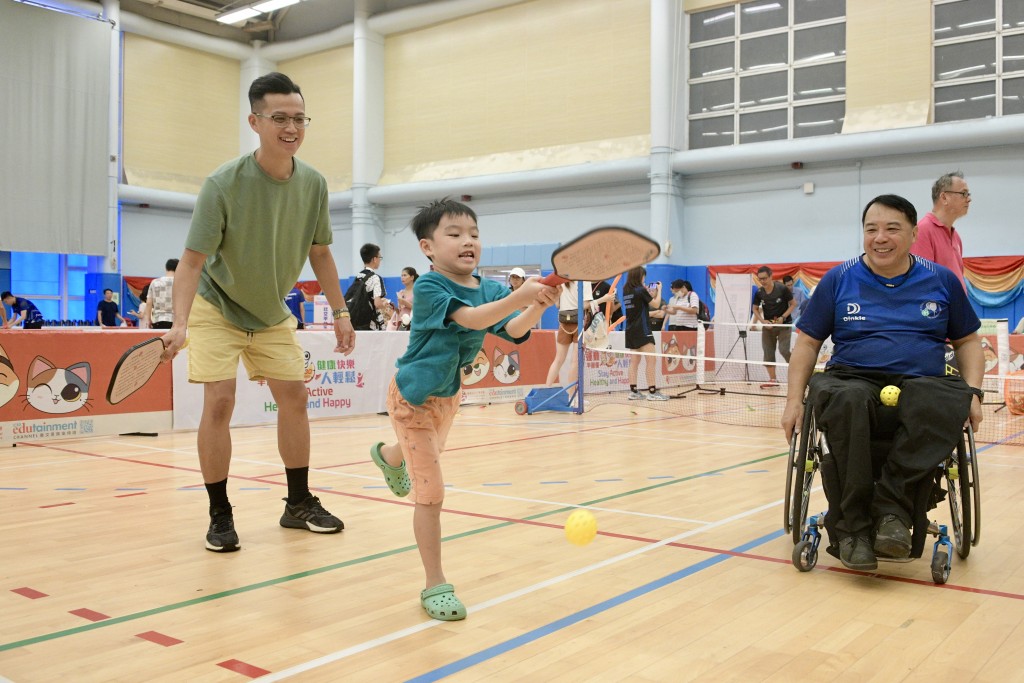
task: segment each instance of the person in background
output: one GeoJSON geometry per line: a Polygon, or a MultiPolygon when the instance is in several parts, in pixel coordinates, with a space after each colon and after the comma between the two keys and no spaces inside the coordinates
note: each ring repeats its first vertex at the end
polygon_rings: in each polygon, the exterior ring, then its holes
{"type": "Polygon", "coordinates": [[[516,291],[525,282],[526,278],[525,271],[520,267],[513,267],[509,273],[508,280],[509,287],[512,292],[516,291]]]}
{"type": "Polygon", "coordinates": [[[761,284],[754,296],[752,310],[756,322],[764,325],[761,334],[762,345],[769,381],[761,385],[762,389],[778,387],[775,364],[776,359],[776,346],[788,364],[790,357],[792,312],[795,306],[793,296],[788,289],[772,279],[772,270],[765,265],[757,270],[757,280],[761,284]]]}
{"type": "Polygon", "coordinates": [[[296,319],[297,323],[297,329],[304,329],[303,314],[303,305],[305,302],[305,296],[302,290],[297,285],[290,290],[284,299],[285,304],[296,319]]]}
{"type": "Polygon", "coordinates": [[[407,331],[410,329],[413,309],[413,298],[414,284],[419,276],[415,268],[411,267],[404,267],[401,274],[401,280],[403,288],[396,293],[397,307],[393,317],[394,329],[400,331],[407,331]]]}
{"type": "Polygon", "coordinates": [[[97,304],[97,323],[103,327],[116,327],[119,320],[122,324],[126,322],[119,312],[119,308],[117,303],[113,301],[113,291],[108,288],[104,290],[104,299],[97,304]]]}
{"type": "MultiPolygon", "coordinates": [[[[661,282],[654,283],[650,289],[644,285],[646,270],[642,267],[635,267],[628,272],[623,295],[623,306],[626,318],[625,345],[627,349],[651,355],[656,351],[656,347],[649,316],[651,310],[659,309],[661,305],[661,282]]],[[[630,354],[628,377],[630,389],[629,400],[641,400],[662,401],[669,399],[656,390],[656,364],[653,356],[642,356],[638,354],[630,354]],[[642,358],[645,363],[647,386],[646,395],[638,390],[639,365],[642,358]]]]}
{"type": "Polygon", "coordinates": [[[157,329],[170,329],[173,322],[173,278],[179,262],[178,258],[170,258],[165,263],[165,275],[152,281],[149,286],[146,314],[150,322],[150,327],[157,329]]]}
{"type": "Polygon", "coordinates": [[[375,313],[375,317],[365,329],[372,330],[385,330],[393,307],[387,296],[386,286],[382,278],[377,271],[381,265],[383,257],[379,245],[368,243],[360,247],[360,256],[364,266],[363,272],[365,275],[364,284],[372,299],[375,313]]]}
{"type": "Polygon", "coordinates": [[[139,306],[137,310],[132,310],[128,311],[128,315],[136,317],[139,329],[146,329],[150,327],[149,320],[147,316],[148,306],[148,297],[151,284],[147,283],[140,292],[139,299],[139,306]]]}
{"type": "Polygon", "coordinates": [[[10,306],[13,314],[9,320],[6,315],[6,309],[0,307],[3,312],[3,327],[9,329],[21,325],[26,329],[41,329],[43,325],[43,317],[38,308],[29,300],[21,297],[17,297],[7,290],[0,294],[0,301],[6,306],[10,306]]]}
{"type": "Polygon", "coordinates": [[[917,239],[911,247],[911,253],[947,267],[955,274],[965,288],[962,241],[954,226],[955,221],[967,214],[971,203],[971,194],[962,172],[954,171],[940,176],[933,185],[931,193],[933,204],[932,211],[921,218],[917,225],[918,231],[917,239]]]}
{"type": "Polygon", "coordinates": [[[807,304],[808,298],[801,288],[796,288],[794,278],[790,275],[785,275],[781,281],[790,292],[795,302],[795,307],[793,313],[793,324],[796,325],[807,304]]]}
{"type": "Polygon", "coordinates": [[[668,304],[664,305],[663,309],[669,316],[667,320],[667,331],[697,331],[697,313],[699,309],[699,298],[692,290],[692,284],[687,280],[676,279],[670,285],[673,295],[668,304]]]}

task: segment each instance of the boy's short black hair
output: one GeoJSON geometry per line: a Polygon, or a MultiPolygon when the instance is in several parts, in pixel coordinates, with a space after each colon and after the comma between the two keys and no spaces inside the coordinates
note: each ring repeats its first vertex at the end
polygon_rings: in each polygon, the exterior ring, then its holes
{"type": "Polygon", "coordinates": [[[173,272],[175,271],[179,263],[179,259],[175,258],[171,258],[166,261],[165,266],[165,270],[173,272]]]}
{"type": "Polygon", "coordinates": [[[109,288],[107,288],[103,290],[103,294],[105,294],[108,292],[114,293],[113,292],[113,290],[109,288]]]}
{"type": "Polygon", "coordinates": [[[286,95],[294,93],[302,95],[300,88],[287,76],[278,72],[272,72],[256,78],[250,86],[248,93],[251,111],[255,113],[257,105],[268,94],[282,94],[286,95]]]}
{"type": "Polygon", "coordinates": [[[422,207],[413,219],[411,225],[417,239],[431,239],[441,220],[445,215],[460,216],[469,216],[474,222],[478,222],[477,216],[471,208],[464,204],[446,197],[442,199],[435,200],[422,207]]]}
{"type": "Polygon", "coordinates": [[[380,254],[381,249],[377,244],[367,243],[360,248],[360,256],[364,265],[368,264],[380,254]]]}
{"type": "Polygon", "coordinates": [[[0,300],[5,300],[10,297],[13,297],[13,294],[9,291],[3,291],[0,295],[0,300]]]}
{"type": "Polygon", "coordinates": [[[790,275],[786,274],[788,275],[783,276],[782,281],[785,285],[791,282],[794,282],[794,278],[790,275]]]}

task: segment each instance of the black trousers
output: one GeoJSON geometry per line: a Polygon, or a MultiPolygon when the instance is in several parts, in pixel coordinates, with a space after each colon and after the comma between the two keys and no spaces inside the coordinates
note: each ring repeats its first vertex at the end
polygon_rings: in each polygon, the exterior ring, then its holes
{"type": "Polygon", "coordinates": [[[871,536],[878,519],[887,514],[894,514],[915,531],[912,555],[920,557],[927,529],[927,515],[936,469],[956,447],[969,414],[972,396],[966,383],[959,376],[913,377],[835,366],[824,373],[814,374],[809,383],[808,406],[815,411],[818,428],[825,433],[831,452],[821,463],[822,481],[829,507],[825,523],[831,541],[835,543],[847,536],[871,536]],[[898,406],[890,408],[882,405],[879,396],[881,388],[891,384],[901,388],[898,406]]]}

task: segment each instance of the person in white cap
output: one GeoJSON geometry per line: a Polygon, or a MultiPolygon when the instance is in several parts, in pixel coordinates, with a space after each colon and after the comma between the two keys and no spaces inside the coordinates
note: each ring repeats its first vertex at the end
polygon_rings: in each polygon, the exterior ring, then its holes
{"type": "Polygon", "coordinates": [[[508,279],[509,288],[514,292],[525,282],[526,276],[525,271],[520,267],[515,267],[509,272],[508,279]]]}

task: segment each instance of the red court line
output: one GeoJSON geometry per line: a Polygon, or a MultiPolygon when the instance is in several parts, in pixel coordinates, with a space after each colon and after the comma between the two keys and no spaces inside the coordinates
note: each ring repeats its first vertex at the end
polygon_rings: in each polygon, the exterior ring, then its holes
{"type": "Polygon", "coordinates": [[[143,495],[147,495],[147,492],[134,492],[136,493],[123,494],[119,495],[115,495],[116,498],[124,498],[143,495]]]}
{"type": "Polygon", "coordinates": [[[49,596],[46,594],[28,587],[22,587],[20,588],[12,589],[11,592],[18,594],[30,599],[37,599],[49,596]]]}
{"type": "Polygon", "coordinates": [[[245,675],[251,678],[256,678],[260,676],[266,675],[272,672],[246,663],[236,659],[231,659],[217,664],[217,665],[231,671],[245,675]]]}
{"type": "Polygon", "coordinates": [[[39,506],[40,509],[60,507],[61,506],[66,506],[76,504],[73,502],[64,502],[61,503],[46,505],[39,506]]]}
{"type": "Polygon", "coordinates": [[[87,608],[80,608],[69,612],[69,613],[83,618],[93,622],[103,621],[110,618],[109,616],[87,608]]]}
{"type": "Polygon", "coordinates": [[[162,646],[167,647],[182,643],[183,641],[155,631],[149,631],[135,635],[137,637],[162,646]]]}

